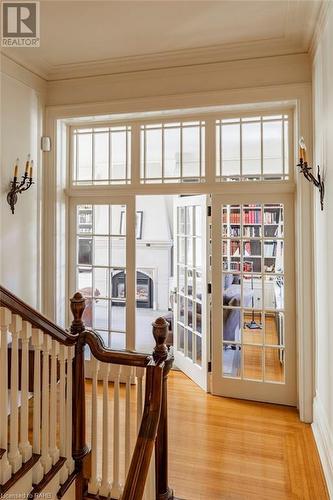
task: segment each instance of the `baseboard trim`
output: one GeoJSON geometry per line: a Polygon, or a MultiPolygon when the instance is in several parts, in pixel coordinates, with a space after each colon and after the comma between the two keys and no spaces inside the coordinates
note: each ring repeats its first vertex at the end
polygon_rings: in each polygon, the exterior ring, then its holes
{"type": "Polygon", "coordinates": [[[320,400],[317,395],[314,399],[313,408],[314,420],[313,418],[312,429],[319,454],[330,498],[333,499],[333,436],[329,427],[325,411],[320,400]]]}

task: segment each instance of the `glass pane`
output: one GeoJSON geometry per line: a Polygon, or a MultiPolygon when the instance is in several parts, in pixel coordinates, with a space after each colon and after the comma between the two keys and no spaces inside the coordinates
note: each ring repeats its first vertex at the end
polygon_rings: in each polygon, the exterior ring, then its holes
{"type": "Polygon", "coordinates": [[[93,327],[96,329],[100,329],[107,330],[108,328],[108,320],[109,302],[108,300],[104,300],[98,299],[93,301],[93,327]]]}
{"type": "Polygon", "coordinates": [[[245,379],[258,380],[262,381],[263,377],[263,352],[262,347],[244,345],[243,348],[244,353],[243,364],[243,375],[245,379]]]}
{"type": "Polygon", "coordinates": [[[178,290],[183,293],[185,293],[185,268],[182,266],[178,266],[178,290]]]}
{"type": "Polygon", "coordinates": [[[199,127],[185,127],[182,131],[182,168],[183,172],[182,173],[183,177],[196,177],[200,176],[200,131],[199,127]]]}
{"type": "Polygon", "coordinates": [[[178,320],[182,323],[184,324],[185,304],[185,299],[183,296],[179,295],[178,296],[178,320]]]}
{"type": "Polygon", "coordinates": [[[193,287],[194,287],[193,278],[193,270],[191,269],[187,269],[187,295],[191,297],[192,297],[194,292],[193,287]]]}
{"type": "Polygon", "coordinates": [[[192,235],[194,234],[193,217],[193,206],[187,206],[186,208],[185,206],[186,222],[186,235],[192,235]]]}
{"type": "Polygon", "coordinates": [[[95,291],[94,295],[97,296],[105,297],[105,298],[109,297],[109,270],[106,268],[94,268],[94,285],[95,291]]]}
{"type": "Polygon", "coordinates": [[[264,205],[264,237],[283,237],[283,205],[264,205]]]}
{"type": "Polygon", "coordinates": [[[265,313],[265,345],[284,345],[284,314],[281,312],[271,313],[265,313]]]}
{"type": "Polygon", "coordinates": [[[189,299],[187,299],[187,326],[192,327],[193,327],[193,301],[189,299]]]}
{"type": "Polygon", "coordinates": [[[186,255],[187,265],[193,266],[193,243],[194,239],[191,237],[187,237],[186,240],[186,255]]]}
{"type": "Polygon", "coordinates": [[[77,229],[79,234],[91,234],[92,232],[92,206],[90,205],[83,205],[77,207],[77,229]]]}
{"type": "Polygon", "coordinates": [[[196,344],[196,365],[197,363],[200,367],[202,364],[202,339],[200,336],[196,335],[195,334],[196,344]]]}
{"type": "Polygon", "coordinates": [[[202,304],[200,303],[195,303],[196,319],[196,330],[198,333],[202,333],[202,304]]]}
{"type": "Polygon", "coordinates": [[[109,152],[109,133],[98,133],[94,135],[94,180],[102,180],[106,181],[109,177],[109,160],[108,156],[109,152]]]}
{"type": "Polygon", "coordinates": [[[284,278],[281,276],[265,276],[264,283],[264,294],[265,308],[270,309],[284,309],[284,278]]]}
{"type": "Polygon", "coordinates": [[[124,333],[116,332],[110,332],[110,348],[116,350],[122,350],[126,348],[126,336],[124,333]]]}
{"type": "Polygon", "coordinates": [[[201,301],[202,299],[202,277],[201,273],[197,272],[196,273],[196,299],[201,301]]]}
{"type": "Polygon", "coordinates": [[[126,147],[126,139],[127,131],[120,131],[118,132],[111,132],[111,179],[126,179],[127,148],[126,147]]]}
{"type": "Polygon", "coordinates": [[[114,305],[121,305],[125,301],[126,297],[126,275],[123,269],[111,269],[111,274],[112,297],[112,298],[117,300],[113,300],[112,303],[114,305]]]}
{"type": "Polygon", "coordinates": [[[184,235],[185,233],[185,207],[179,207],[177,208],[178,212],[178,234],[184,235]]]}
{"type": "Polygon", "coordinates": [[[222,173],[223,176],[236,176],[240,175],[240,124],[229,124],[222,126],[222,173]]]}
{"type": "Polygon", "coordinates": [[[125,267],[126,265],[126,238],[121,238],[113,237],[115,238],[110,238],[110,244],[111,248],[110,253],[110,258],[111,260],[110,265],[113,267],[125,267]]]}
{"type": "Polygon", "coordinates": [[[113,304],[112,303],[111,312],[111,330],[121,331],[125,331],[126,329],[126,307],[124,306],[117,306],[113,304]]]}
{"type": "Polygon", "coordinates": [[[193,357],[193,335],[191,331],[187,329],[184,331],[186,332],[187,344],[187,358],[188,356],[191,360],[193,357]]]}
{"type": "Polygon", "coordinates": [[[78,238],[78,264],[88,265],[92,265],[92,239],[90,238],[78,238]]]}
{"type": "Polygon", "coordinates": [[[262,279],[261,275],[243,274],[242,283],[243,281],[243,307],[248,308],[262,308],[262,279]]]}
{"type": "Polygon", "coordinates": [[[195,235],[198,236],[202,236],[202,207],[200,206],[196,206],[195,208],[194,206],[195,214],[195,235]]]}
{"type": "Polygon", "coordinates": [[[282,148],[282,121],[278,121],[274,122],[263,122],[263,163],[264,173],[272,174],[275,173],[280,173],[283,171],[282,148]]]}
{"type": "Polygon", "coordinates": [[[85,297],[92,296],[92,268],[86,268],[80,267],[82,268],[77,268],[77,285],[78,291],[80,291],[85,297]]]}
{"type": "Polygon", "coordinates": [[[180,177],[180,128],[174,129],[164,129],[164,173],[165,177],[180,177]]]}
{"type": "Polygon", "coordinates": [[[247,344],[258,344],[262,345],[264,340],[263,335],[263,330],[262,315],[261,311],[256,311],[243,311],[243,342],[247,344]]]}
{"type": "Polygon", "coordinates": [[[276,348],[265,348],[265,380],[269,382],[283,383],[285,379],[285,353],[284,349],[276,348]]]}
{"type": "Polygon", "coordinates": [[[109,233],[109,205],[94,205],[94,228],[93,230],[94,234],[108,235],[109,233]]]}
{"type": "Polygon", "coordinates": [[[92,180],[92,134],[81,134],[77,136],[78,155],[77,153],[78,159],[78,180],[92,180]]]}
{"type": "Polygon", "coordinates": [[[184,352],[184,328],[182,326],[178,325],[178,350],[181,350],[179,351],[184,352]]]}
{"type": "Polygon", "coordinates": [[[234,342],[241,342],[241,309],[237,308],[230,307],[234,304],[236,305],[240,301],[236,297],[229,299],[229,297],[224,296],[223,301],[229,303],[229,308],[223,307],[223,341],[234,342]]]}
{"type": "Polygon", "coordinates": [[[110,207],[111,215],[111,234],[114,235],[120,235],[125,236],[126,234],[126,207],[121,205],[113,205],[110,207]]]}
{"type": "Polygon", "coordinates": [[[264,264],[266,273],[283,273],[284,268],[283,261],[284,253],[283,248],[283,244],[284,246],[283,240],[266,240],[264,243],[264,264]]]}
{"type": "Polygon", "coordinates": [[[162,174],[162,135],[161,130],[146,130],[146,173],[145,177],[150,178],[161,178],[162,174]]]}
{"type": "Polygon", "coordinates": [[[222,361],[223,365],[223,376],[227,377],[240,378],[241,372],[241,348],[239,345],[229,344],[223,344],[223,357],[222,361]]]}
{"type": "Polygon", "coordinates": [[[178,240],[178,262],[182,264],[185,264],[185,238],[181,237],[179,237],[178,240]]]}
{"type": "Polygon", "coordinates": [[[261,174],[261,138],[260,123],[247,123],[242,125],[242,171],[243,175],[250,174],[261,174]]]}
{"type": "Polygon", "coordinates": [[[94,246],[94,260],[93,264],[95,265],[104,266],[108,266],[109,264],[109,239],[110,238],[106,237],[97,236],[93,238],[94,246]]]}

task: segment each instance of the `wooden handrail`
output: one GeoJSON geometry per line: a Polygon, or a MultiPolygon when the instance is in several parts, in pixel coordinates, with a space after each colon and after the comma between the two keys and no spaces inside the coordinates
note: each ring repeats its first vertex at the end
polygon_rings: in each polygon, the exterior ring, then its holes
{"type": "Polygon", "coordinates": [[[150,364],[147,368],[146,379],[146,384],[145,401],[143,414],[139,432],[131,462],[121,500],[140,500],[143,496],[151,460],[153,453],[157,432],[160,417],[163,389],[163,365],[156,366],[150,364]]]}
{"type": "Polygon", "coordinates": [[[147,354],[140,353],[135,351],[125,350],[113,350],[106,347],[102,338],[98,333],[92,330],[85,330],[80,336],[79,342],[89,345],[92,353],[96,359],[102,362],[137,367],[146,367],[149,363],[152,357],[147,354]]]}
{"type": "Polygon", "coordinates": [[[2,286],[0,286],[0,306],[8,308],[12,313],[17,314],[24,320],[29,322],[35,328],[37,328],[50,335],[54,339],[63,344],[69,346],[75,344],[79,338],[78,334],[72,334],[58,326],[39,312],[20,299],[11,292],[2,286]]]}

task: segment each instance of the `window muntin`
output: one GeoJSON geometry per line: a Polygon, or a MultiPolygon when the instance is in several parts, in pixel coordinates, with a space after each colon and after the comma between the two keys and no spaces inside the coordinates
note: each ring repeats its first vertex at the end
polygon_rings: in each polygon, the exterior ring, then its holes
{"type": "Polygon", "coordinates": [[[77,128],[73,129],[72,137],[73,153],[73,182],[77,185],[86,185],[125,184],[129,183],[131,179],[131,126],[120,126],[118,127],[103,127],[87,129],[88,128],[77,128]]]}
{"type": "Polygon", "coordinates": [[[289,117],[285,114],[281,115],[242,117],[216,120],[216,172],[217,180],[225,181],[270,180],[289,180],[289,174],[289,137],[288,133],[289,123],[289,117]]]}
{"type": "Polygon", "coordinates": [[[141,125],[140,136],[141,136],[140,179],[141,183],[168,183],[191,182],[200,182],[205,180],[205,123],[201,121],[195,121],[193,122],[183,122],[141,125]]]}
{"type": "Polygon", "coordinates": [[[223,377],[274,383],[285,384],[285,312],[284,289],[285,285],[284,266],[284,204],[267,204],[222,205],[221,209],[222,221],[222,309],[223,322],[222,333],[222,357],[223,377]]]}
{"type": "Polygon", "coordinates": [[[91,204],[77,206],[76,219],[76,289],[82,293],[86,300],[86,307],[83,318],[86,326],[94,329],[100,333],[108,347],[116,349],[124,349],[126,345],[126,230],[124,222],[126,214],[126,206],[120,205],[108,205],[91,204]]]}

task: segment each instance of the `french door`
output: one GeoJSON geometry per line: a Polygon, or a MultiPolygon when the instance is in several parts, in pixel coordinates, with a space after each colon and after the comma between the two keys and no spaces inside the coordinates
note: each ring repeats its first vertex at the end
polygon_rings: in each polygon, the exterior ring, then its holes
{"type": "Polygon", "coordinates": [[[175,365],[206,391],[208,382],[209,336],[207,277],[207,195],[200,196],[187,196],[176,198],[174,206],[174,274],[176,281],[175,301],[173,311],[175,365]]]}
{"type": "Polygon", "coordinates": [[[87,327],[95,329],[103,338],[105,345],[113,349],[135,349],[135,220],[135,200],[133,196],[113,197],[99,198],[76,198],[71,200],[70,234],[71,232],[70,261],[75,264],[70,280],[69,289],[71,294],[78,290],[83,294],[86,300],[86,307],[83,319],[87,327]],[[117,279],[121,275],[121,280],[117,279]]]}
{"type": "Polygon", "coordinates": [[[294,243],[293,200],[292,195],[213,195],[212,210],[212,392],[218,395],[291,405],[296,405],[295,305],[294,270],[294,243]]]}

